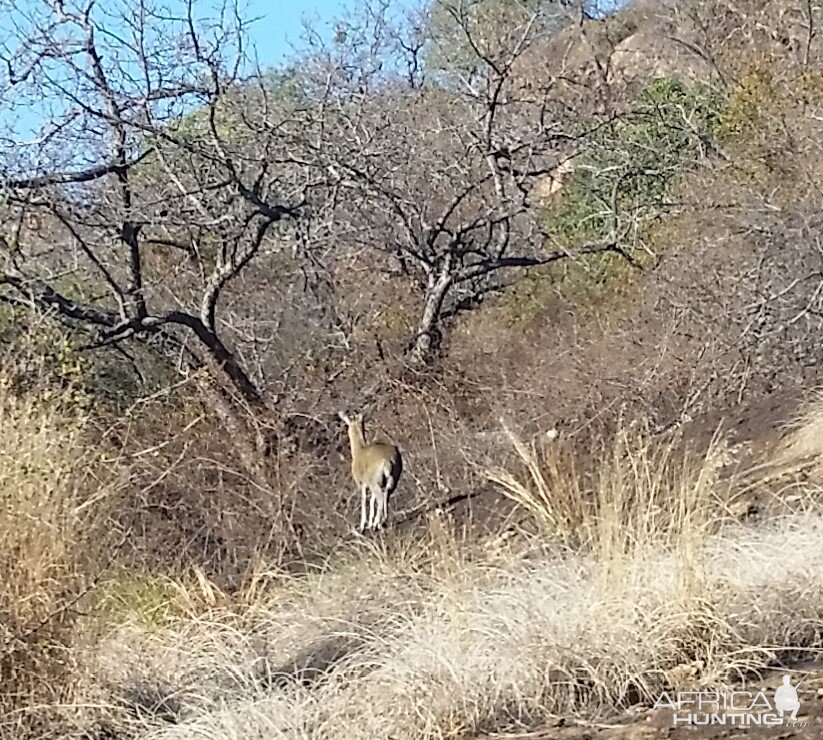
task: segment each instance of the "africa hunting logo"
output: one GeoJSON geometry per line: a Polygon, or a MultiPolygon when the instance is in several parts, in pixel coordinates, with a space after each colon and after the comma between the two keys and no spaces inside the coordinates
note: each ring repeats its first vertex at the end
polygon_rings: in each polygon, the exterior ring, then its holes
{"type": "Polygon", "coordinates": [[[801,726],[806,724],[797,720],[800,703],[797,690],[802,680],[796,685],[791,684],[789,675],[784,675],[781,684],[775,692],[772,702],[765,691],[685,691],[661,694],[655,705],[655,709],[671,709],[673,714],[673,725],[705,726],[710,725],[728,725],[742,727],[757,726],[779,726],[784,725],[801,726]]]}

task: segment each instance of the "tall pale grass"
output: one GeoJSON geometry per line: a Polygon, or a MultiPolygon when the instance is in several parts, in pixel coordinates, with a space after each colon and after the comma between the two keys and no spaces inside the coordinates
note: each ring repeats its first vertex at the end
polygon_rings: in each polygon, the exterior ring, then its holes
{"type": "Polygon", "coordinates": [[[82,595],[90,586],[103,558],[103,548],[110,540],[107,519],[114,501],[116,486],[113,478],[103,472],[84,438],[85,418],[67,393],[68,405],[58,393],[45,400],[43,394],[12,391],[8,373],[0,372],[0,734],[22,737],[28,709],[41,703],[65,701],[66,677],[71,672],[72,654],[69,648],[72,626],[82,607],[82,595]]]}
{"type": "Polygon", "coordinates": [[[568,540],[578,531],[583,522],[589,519],[594,510],[594,502],[588,495],[577,467],[577,460],[573,450],[562,441],[544,436],[527,444],[508,426],[504,424],[504,430],[521,465],[522,471],[516,472],[507,467],[499,466],[484,469],[485,477],[498,486],[501,492],[532,517],[544,533],[550,536],[568,540]]]}
{"type": "Polygon", "coordinates": [[[823,612],[823,518],[819,512],[748,531],[739,525],[709,538],[695,555],[707,575],[684,603],[677,558],[664,550],[624,560],[620,588],[603,587],[594,558],[545,555],[463,563],[461,569],[429,568],[420,558],[404,559],[369,549],[311,577],[284,581],[256,601],[186,619],[164,631],[130,635],[108,648],[109,681],[132,693],[138,688],[152,697],[154,708],[175,700],[172,718],[146,709],[130,725],[138,737],[178,740],[193,738],[459,738],[487,729],[531,725],[551,717],[604,717],[635,702],[653,703],[657,693],[685,672],[698,686],[724,686],[774,661],[789,648],[814,649],[813,641],[799,645],[798,635],[819,633],[823,612]],[[334,640],[341,646],[338,656],[305,683],[274,681],[272,669],[287,664],[291,656],[320,651],[334,640]]]}
{"type": "Polygon", "coordinates": [[[771,459],[766,461],[766,467],[773,467],[777,473],[796,471],[809,468],[819,482],[823,482],[823,388],[818,388],[802,406],[794,418],[785,425],[784,434],[771,459]]]}
{"type": "Polygon", "coordinates": [[[614,568],[626,557],[634,557],[646,549],[664,547],[689,548],[702,541],[716,522],[725,514],[721,488],[728,488],[732,481],[722,482],[720,473],[727,460],[727,451],[723,438],[716,436],[702,454],[694,455],[675,433],[661,439],[640,427],[619,430],[609,441],[596,440],[586,452],[586,471],[582,471],[578,459],[579,451],[563,441],[543,435],[528,444],[506,427],[520,471],[499,467],[485,469],[485,476],[532,519],[542,533],[593,552],[600,562],[614,568]]]}

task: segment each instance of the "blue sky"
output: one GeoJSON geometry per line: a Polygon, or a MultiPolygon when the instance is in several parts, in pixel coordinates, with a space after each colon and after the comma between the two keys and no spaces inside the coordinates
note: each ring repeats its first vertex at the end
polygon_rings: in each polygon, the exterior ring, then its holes
{"type": "MultiPolygon", "coordinates": [[[[299,45],[304,19],[311,21],[318,32],[325,36],[331,33],[335,20],[343,16],[349,4],[347,0],[241,0],[242,17],[255,20],[249,28],[251,40],[256,50],[258,62],[264,68],[281,65],[293,55],[293,45],[299,45]]],[[[4,129],[11,130],[13,138],[20,142],[37,140],[41,125],[49,118],[37,101],[2,107],[0,114],[0,126],[4,129]]],[[[0,40],[14,46],[11,30],[13,21],[11,17],[0,18],[0,40]]],[[[25,16],[30,16],[41,4],[43,0],[19,0],[15,10],[25,16]]],[[[116,0],[98,0],[96,8],[110,12],[117,7],[116,0]]],[[[219,7],[219,0],[201,0],[201,7],[207,9],[219,7]]],[[[8,139],[4,139],[3,144],[14,143],[8,139]]],[[[174,8],[174,0],[170,4],[174,8]]]]}
{"type": "MultiPolygon", "coordinates": [[[[248,29],[256,51],[259,64],[264,68],[282,65],[292,57],[294,45],[300,46],[304,20],[308,20],[321,35],[327,37],[332,33],[335,20],[346,17],[347,11],[355,7],[356,0],[240,0],[242,17],[255,20],[248,29]]],[[[41,125],[50,118],[40,100],[18,100],[10,99],[0,112],[0,128],[10,132],[12,139],[4,137],[0,145],[28,141],[35,147],[41,125]]],[[[27,17],[37,13],[45,0],[18,0],[14,11],[27,17]]],[[[13,21],[11,15],[0,18],[0,43],[10,41],[13,21]]],[[[97,0],[96,9],[102,13],[116,12],[119,0],[97,0]]],[[[199,7],[206,9],[219,7],[222,0],[198,0],[199,7]]],[[[83,0],[67,0],[67,5],[79,6],[84,4],[83,0]]],[[[173,8],[176,0],[167,0],[173,8]]],[[[406,0],[398,0],[403,5],[406,0]]],[[[616,5],[622,0],[614,0],[616,5]]]]}
{"type": "Polygon", "coordinates": [[[318,23],[327,30],[336,18],[340,17],[345,11],[347,4],[344,0],[246,0],[247,17],[261,17],[252,27],[251,34],[262,66],[271,66],[280,64],[289,53],[289,42],[297,43],[302,28],[301,23],[304,16],[318,23]]]}

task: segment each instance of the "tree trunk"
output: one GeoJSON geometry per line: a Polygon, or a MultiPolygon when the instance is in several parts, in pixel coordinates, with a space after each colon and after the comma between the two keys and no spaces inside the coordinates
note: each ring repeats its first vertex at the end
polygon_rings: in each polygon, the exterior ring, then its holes
{"type": "Polygon", "coordinates": [[[225,426],[227,444],[235,450],[245,472],[261,489],[266,491],[269,487],[264,460],[266,451],[266,443],[257,424],[257,429],[250,428],[257,420],[251,420],[214,382],[213,378],[201,377],[198,382],[201,392],[217,413],[225,426]]]}
{"type": "Polygon", "coordinates": [[[200,319],[189,314],[181,314],[170,317],[173,322],[186,326],[193,331],[200,341],[202,352],[192,352],[199,362],[209,370],[212,379],[201,382],[201,389],[224,420],[231,439],[238,449],[241,461],[254,478],[262,482],[265,478],[260,460],[269,453],[269,443],[263,431],[265,423],[270,421],[270,408],[265,402],[262,395],[237,359],[215,332],[211,331],[200,319]]]}
{"type": "Polygon", "coordinates": [[[193,331],[206,351],[211,365],[223,375],[245,403],[253,409],[262,409],[266,407],[260,392],[235,356],[222,341],[218,335],[204,324],[202,320],[190,314],[182,312],[173,312],[166,317],[169,322],[185,326],[193,331]]]}
{"type": "Polygon", "coordinates": [[[444,302],[453,281],[452,275],[447,271],[443,271],[436,277],[432,272],[427,287],[423,312],[414,343],[410,354],[412,361],[416,364],[427,364],[431,359],[433,353],[439,343],[440,323],[444,302]]]}

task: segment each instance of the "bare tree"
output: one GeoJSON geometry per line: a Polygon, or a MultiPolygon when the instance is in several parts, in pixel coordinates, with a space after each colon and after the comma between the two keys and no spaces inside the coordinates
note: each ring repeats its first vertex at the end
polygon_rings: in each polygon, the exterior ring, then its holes
{"type": "Polygon", "coordinates": [[[115,8],[89,0],[32,3],[20,11],[4,0],[1,7],[13,31],[2,51],[5,74],[0,82],[0,119],[6,127],[0,147],[0,186],[8,218],[2,246],[2,301],[48,310],[95,333],[91,345],[111,345],[133,338],[171,343],[187,366],[210,365],[234,396],[251,407],[263,408],[263,394],[248,369],[221,335],[220,303],[227,289],[254,261],[278,249],[277,230],[297,219],[306,200],[307,184],[293,168],[286,173],[275,168],[271,154],[278,144],[277,124],[264,128],[252,122],[271,119],[272,90],[268,79],[255,74],[245,49],[246,25],[235,3],[227,2],[210,18],[191,0],[126,0],[115,8]],[[32,214],[38,214],[40,228],[32,227],[32,214]]]}
{"type": "Polygon", "coordinates": [[[530,9],[527,4],[507,14],[507,24],[488,33],[471,12],[477,3],[457,1],[438,4],[439,12],[448,14],[452,32],[447,43],[454,44],[454,32],[461,35],[459,63],[454,69],[433,68],[427,59],[449,56],[435,53],[443,40],[433,33],[425,15],[393,25],[384,3],[368,6],[328,44],[315,41],[306,73],[313,105],[307,107],[306,134],[293,144],[292,152],[327,180],[326,197],[335,215],[329,222],[349,249],[362,249],[378,256],[377,268],[399,272],[412,282],[421,298],[416,329],[409,343],[410,357],[423,362],[436,348],[444,321],[464,309],[473,307],[523,269],[591,253],[620,250],[620,234],[570,251],[550,245],[542,225],[543,211],[536,207],[536,189],[585,131],[566,106],[559,82],[539,60],[559,22],[546,23],[544,8],[530,9]]]}

